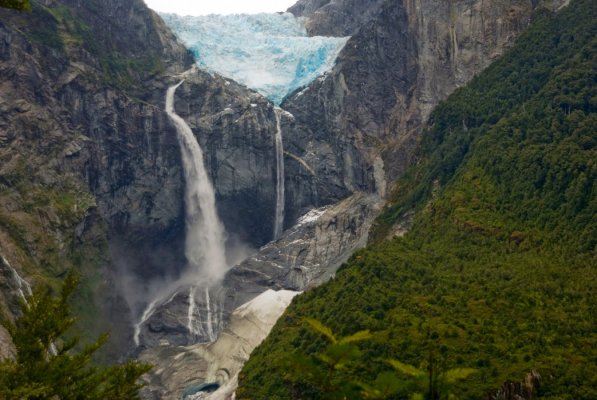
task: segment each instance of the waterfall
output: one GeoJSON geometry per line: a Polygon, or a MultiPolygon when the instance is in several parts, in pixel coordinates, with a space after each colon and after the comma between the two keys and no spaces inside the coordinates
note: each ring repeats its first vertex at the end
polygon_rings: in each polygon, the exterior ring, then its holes
{"type": "Polygon", "coordinates": [[[186,187],[185,193],[186,231],[185,254],[191,266],[205,285],[212,285],[222,279],[227,269],[225,253],[225,234],[223,226],[217,215],[215,204],[215,192],[204,166],[203,154],[198,142],[191,129],[182,118],[174,112],[174,95],[176,90],[185,80],[167,89],[166,104],[166,112],[175,125],[181,150],[186,187]]]}
{"type": "Polygon", "coordinates": [[[140,344],[139,339],[142,325],[146,322],[148,318],[152,316],[160,299],[155,299],[150,303],[144,311],[142,316],[138,323],[134,327],[134,341],[137,347],[140,344]]]}
{"type": "Polygon", "coordinates": [[[194,317],[196,306],[195,297],[196,287],[192,286],[189,290],[189,298],[188,296],[189,306],[187,315],[188,319],[188,330],[190,334],[194,335],[198,334],[197,330],[194,324],[195,319],[194,317]]]}
{"type": "Polygon", "coordinates": [[[210,340],[210,342],[212,342],[216,340],[216,336],[214,330],[213,323],[213,319],[210,301],[209,288],[205,287],[205,296],[207,315],[207,334],[210,340]]]}
{"type": "MultiPolygon", "coordinates": [[[[224,228],[217,214],[215,200],[215,192],[205,168],[202,150],[190,127],[174,110],[174,97],[176,90],[184,81],[168,88],[166,95],[166,104],[165,111],[176,127],[178,140],[180,145],[185,183],[185,197],[186,229],[185,254],[191,270],[186,279],[191,279],[193,284],[189,288],[187,319],[187,328],[190,334],[195,337],[204,333],[201,327],[202,323],[200,319],[196,318],[197,306],[195,296],[198,286],[206,287],[207,315],[207,335],[211,341],[215,340],[216,333],[213,328],[212,315],[208,288],[217,285],[221,280],[227,270],[227,266],[225,250],[225,233],[224,228]]],[[[176,295],[181,286],[181,282],[175,282],[168,288],[174,291],[169,300],[164,304],[165,296],[159,296],[149,303],[138,322],[134,327],[134,341],[138,346],[142,326],[155,312],[161,305],[169,303],[176,295]]],[[[218,320],[214,322],[218,327],[218,320]]]]}
{"type": "Polygon", "coordinates": [[[278,239],[283,230],[285,194],[284,169],[284,152],[281,125],[281,115],[283,110],[277,107],[275,108],[276,124],[275,144],[276,158],[276,205],[274,231],[274,239],[278,239]]]}
{"type": "Polygon", "coordinates": [[[10,269],[13,276],[13,280],[16,284],[19,295],[24,302],[28,305],[27,296],[31,296],[32,292],[31,287],[27,281],[21,277],[5,258],[0,256],[2,264],[10,269]]]}
{"type": "MultiPolygon", "coordinates": [[[[17,286],[18,293],[27,308],[29,307],[28,297],[32,296],[33,294],[30,284],[23,278],[17,272],[4,257],[0,256],[0,261],[3,265],[11,270],[13,276],[13,280],[17,286]]],[[[51,342],[48,350],[51,356],[57,356],[58,352],[54,342],[51,342]]]]}

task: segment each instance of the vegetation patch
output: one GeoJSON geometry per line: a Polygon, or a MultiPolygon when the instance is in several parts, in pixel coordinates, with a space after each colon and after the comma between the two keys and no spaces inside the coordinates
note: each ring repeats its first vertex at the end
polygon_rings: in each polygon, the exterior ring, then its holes
{"type": "MultiPolygon", "coordinates": [[[[357,343],[361,358],[336,373],[342,381],[372,383],[383,381],[389,369],[387,360],[395,360],[424,372],[432,364],[440,371],[468,368],[476,369],[466,380],[453,382],[449,392],[462,399],[480,399],[507,380],[519,381],[533,369],[545,377],[539,396],[548,399],[597,399],[597,303],[593,292],[597,282],[597,96],[595,69],[597,62],[597,25],[593,17],[594,4],[587,0],[575,0],[557,16],[542,12],[509,53],[435,109],[421,152],[422,162],[415,166],[399,184],[392,203],[378,221],[375,244],[355,254],[330,283],[297,297],[261,346],[257,348],[241,373],[238,399],[328,399],[312,380],[304,379],[284,362],[289,353],[311,357],[324,353],[327,341],[304,324],[304,318],[315,318],[343,338],[365,329],[375,333],[371,339],[357,343]],[[405,237],[382,241],[395,222],[410,209],[416,209],[414,227],[405,237]]],[[[417,393],[407,375],[395,370],[393,378],[402,383],[384,398],[405,399],[417,393]]]]}

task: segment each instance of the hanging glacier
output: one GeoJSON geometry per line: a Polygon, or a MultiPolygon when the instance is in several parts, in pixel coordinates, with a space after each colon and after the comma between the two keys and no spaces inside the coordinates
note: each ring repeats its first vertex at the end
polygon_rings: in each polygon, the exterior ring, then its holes
{"type": "Polygon", "coordinates": [[[278,106],[287,95],[308,84],[332,68],[339,53],[347,42],[348,37],[308,37],[302,20],[289,13],[279,13],[271,14],[263,13],[252,15],[229,15],[181,16],[174,14],[161,14],[162,18],[178,37],[193,54],[200,67],[234,80],[263,94],[278,106]]]}

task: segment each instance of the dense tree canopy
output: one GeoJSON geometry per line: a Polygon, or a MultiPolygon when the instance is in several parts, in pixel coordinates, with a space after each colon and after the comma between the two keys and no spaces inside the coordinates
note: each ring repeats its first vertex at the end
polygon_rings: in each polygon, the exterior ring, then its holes
{"type": "Polygon", "coordinates": [[[0,7],[14,9],[18,10],[27,11],[31,10],[31,8],[29,0],[0,0],[0,7]]]}
{"type": "MultiPolygon", "coordinates": [[[[420,162],[399,182],[392,203],[378,221],[376,244],[356,253],[328,284],[297,296],[264,343],[255,350],[239,377],[238,399],[321,399],[316,387],[303,379],[300,386],[292,385],[298,375],[277,361],[294,352],[316,356],[326,349],[326,342],[303,326],[304,317],[315,318],[343,337],[365,329],[379,333],[359,346],[360,360],[337,372],[335,379],[373,383],[388,368],[386,360],[395,359],[425,372],[430,348],[443,371],[473,367],[477,372],[464,381],[456,381],[450,389],[459,399],[480,399],[507,380],[520,381],[530,370],[537,370],[545,379],[539,396],[546,399],[597,399],[597,346],[595,286],[597,282],[597,115],[597,25],[594,0],[574,0],[557,15],[542,11],[510,52],[436,108],[422,146],[420,162]],[[404,238],[384,239],[394,223],[414,209],[414,227],[404,238]]],[[[410,393],[402,388],[387,399],[407,399],[410,393]]]]}
{"type": "Polygon", "coordinates": [[[53,296],[49,290],[37,290],[22,303],[22,316],[12,323],[6,320],[2,321],[11,336],[17,351],[16,359],[0,361],[0,398],[8,400],[25,399],[37,400],[50,399],[54,400],[97,399],[126,400],[137,399],[140,386],[137,381],[140,376],[149,370],[149,366],[133,362],[115,366],[101,367],[93,365],[91,358],[94,353],[105,342],[107,335],[103,336],[94,343],[82,347],[81,351],[75,351],[79,344],[79,338],[67,336],[75,320],[69,308],[69,299],[78,281],[72,274],[65,281],[60,296],[53,296]]]}

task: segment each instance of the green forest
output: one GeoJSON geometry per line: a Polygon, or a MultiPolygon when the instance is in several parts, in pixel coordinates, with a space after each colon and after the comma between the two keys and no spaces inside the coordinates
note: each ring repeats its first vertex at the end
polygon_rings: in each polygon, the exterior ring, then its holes
{"type": "Polygon", "coordinates": [[[480,399],[507,381],[520,381],[533,369],[542,376],[540,399],[597,399],[597,303],[595,293],[597,277],[597,14],[594,0],[575,0],[559,14],[538,11],[531,26],[502,58],[436,108],[424,136],[417,163],[397,185],[391,201],[376,223],[369,247],[354,254],[329,283],[298,296],[241,372],[237,399],[313,399],[342,398],[325,388],[353,388],[352,398],[410,399],[417,390],[411,371],[476,370],[450,387],[451,398],[480,399]],[[403,238],[385,239],[392,226],[410,211],[415,211],[414,228],[403,238]],[[346,338],[368,330],[367,336],[342,348],[330,347],[328,334],[346,338]],[[366,389],[378,385],[377,393],[366,389]]]}

